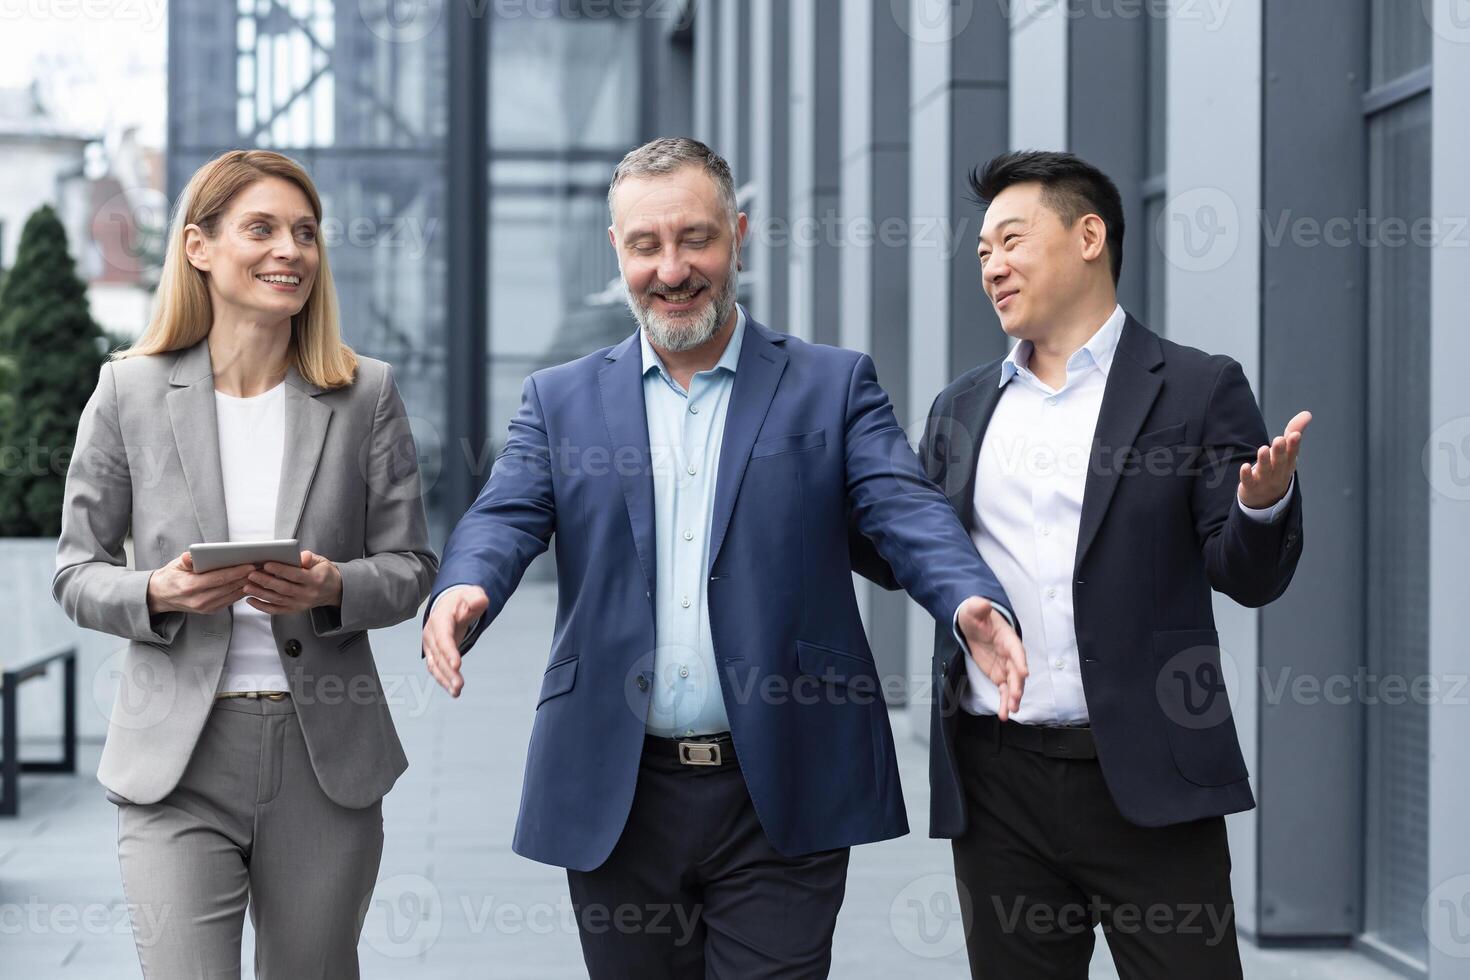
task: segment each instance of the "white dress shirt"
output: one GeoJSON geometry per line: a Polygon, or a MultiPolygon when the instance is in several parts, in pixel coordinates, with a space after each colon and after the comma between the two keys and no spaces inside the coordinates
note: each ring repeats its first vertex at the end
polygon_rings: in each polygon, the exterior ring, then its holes
{"type": "MultiPolygon", "coordinates": [[[[1067,360],[1065,384],[1055,390],[1027,369],[1032,343],[1022,340],[1002,363],[999,384],[1004,388],[984,435],[978,456],[973,507],[972,539],[1005,590],[1022,628],[1029,672],[1019,710],[1010,717],[1019,724],[1086,725],[1089,717],[1080,668],[1071,586],[1088,465],[1106,381],[1126,317],[1119,305],[1087,342],[1067,360]]],[[[998,714],[999,690],[968,656],[965,661],[969,684],[960,706],[972,714],[998,714]]],[[[1270,509],[1253,509],[1237,503],[1253,520],[1272,521],[1280,517],[1294,490],[1294,479],[1285,496],[1270,509]]]]}
{"type": "MultiPolygon", "coordinates": [[[[284,382],[259,395],[241,399],[215,391],[221,469],[230,542],[272,540],[285,441],[284,382]]],[[[218,691],[289,691],[277,649],[270,616],[241,600],[232,605],[233,625],[218,691]]]]}

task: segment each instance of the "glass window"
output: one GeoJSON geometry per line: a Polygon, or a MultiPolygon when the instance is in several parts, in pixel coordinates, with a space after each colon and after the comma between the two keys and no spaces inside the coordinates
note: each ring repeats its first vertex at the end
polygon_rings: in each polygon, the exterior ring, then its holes
{"type": "Polygon", "coordinates": [[[486,227],[489,238],[487,433],[498,446],[518,406],[524,377],[542,367],[570,360],[625,338],[634,326],[615,284],[619,276],[615,253],[608,241],[607,187],[617,162],[638,140],[640,20],[615,16],[579,16],[574,13],[557,16],[499,16],[489,23],[490,211],[486,227]]]}
{"type": "MultiPolygon", "coordinates": [[[[323,200],[322,241],[327,247],[339,300],[344,339],[360,353],[391,362],[424,457],[433,454],[445,427],[445,368],[444,141],[447,117],[445,18],[412,23],[391,17],[386,2],[338,3],[331,0],[239,0],[234,4],[188,4],[171,7],[169,138],[169,187],[176,194],[196,168],[221,151],[238,147],[270,147],[292,156],[308,170],[323,200]]],[[[426,466],[427,504],[438,541],[445,529],[433,470],[426,466]]]]}

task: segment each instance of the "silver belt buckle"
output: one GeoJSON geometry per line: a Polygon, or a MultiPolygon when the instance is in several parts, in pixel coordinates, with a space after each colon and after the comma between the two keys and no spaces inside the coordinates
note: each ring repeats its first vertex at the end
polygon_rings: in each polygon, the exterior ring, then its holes
{"type": "Polygon", "coordinates": [[[717,766],[721,764],[722,758],[720,744],[713,742],[699,742],[681,741],[678,745],[680,762],[686,765],[701,766],[717,766]]]}

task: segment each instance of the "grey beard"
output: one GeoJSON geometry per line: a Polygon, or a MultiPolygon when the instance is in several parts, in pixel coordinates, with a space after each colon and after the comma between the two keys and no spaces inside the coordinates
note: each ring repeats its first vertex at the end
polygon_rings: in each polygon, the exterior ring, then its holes
{"type": "Polygon", "coordinates": [[[650,303],[644,303],[624,286],[629,309],[655,347],[677,353],[695,349],[708,342],[728,319],[735,306],[738,274],[736,262],[733,256],[724,287],[692,321],[667,317],[653,310],[650,303]]]}

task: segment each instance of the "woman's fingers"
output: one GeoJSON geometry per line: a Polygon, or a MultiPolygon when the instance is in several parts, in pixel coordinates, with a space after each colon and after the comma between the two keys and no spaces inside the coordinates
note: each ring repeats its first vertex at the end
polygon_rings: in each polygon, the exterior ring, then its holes
{"type": "Polygon", "coordinates": [[[311,582],[311,575],[307,569],[285,565],[277,562],[265,562],[263,570],[265,574],[299,584],[305,584],[311,582]]]}

